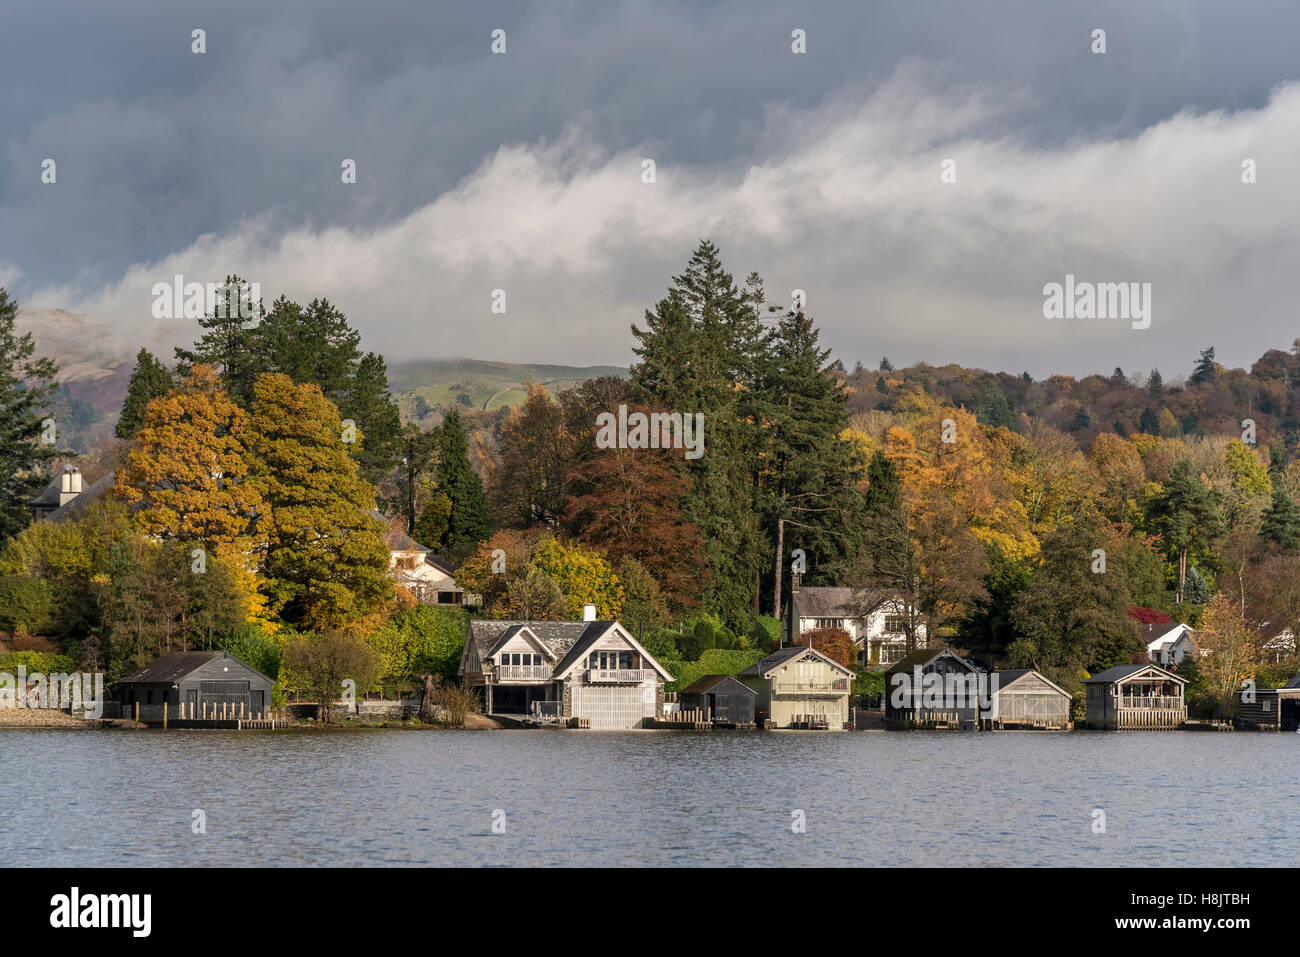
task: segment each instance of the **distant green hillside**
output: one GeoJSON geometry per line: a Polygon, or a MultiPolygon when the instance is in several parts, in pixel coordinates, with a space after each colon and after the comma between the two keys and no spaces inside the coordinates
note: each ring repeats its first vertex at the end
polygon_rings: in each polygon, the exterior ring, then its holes
{"type": "Polygon", "coordinates": [[[525,364],[465,359],[451,359],[391,363],[388,370],[390,390],[398,401],[405,419],[422,419],[429,409],[449,407],[454,404],[477,410],[489,411],[505,406],[517,406],[526,396],[525,383],[534,381],[553,393],[572,387],[590,379],[605,376],[628,377],[628,368],[613,366],[582,367],[542,364],[525,364]]]}

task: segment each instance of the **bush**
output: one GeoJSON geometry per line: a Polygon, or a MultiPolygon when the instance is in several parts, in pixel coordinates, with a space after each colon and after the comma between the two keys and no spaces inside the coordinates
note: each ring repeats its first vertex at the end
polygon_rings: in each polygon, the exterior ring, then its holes
{"type": "Polygon", "coordinates": [[[701,653],[698,661],[682,661],[663,664],[675,678],[665,686],[667,691],[679,691],[705,675],[712,674],[723,674],[736,675],[765,657],[765,653],[758,650],[735,650],[709,649],[701,653]]]}
{"type": "Polygon", "coordinates": [[[71,656],[31,651],[18,651],[0,654],[0,671],[9,674],[16,674],[19,667],[25,667],[27,673],[40,672],[45,674],[62,673],[69,673],[76,670],[75,663],[71,656]]]}
{"type": "Polygon", "coordinates": [[[779,641],[781,632],[781,624],[778,619],[770,616],[759,615],[755,617],[753,623],[747,633],[755,648],[763,649],[768,647],[773,641],[779,641]]]}
{"type": "Polygon", "coordinates": [[[250,623],[217,637],[214,641],[214,646],[219,650],[224,650],[275,681],[279,675],[282,659],[281,648],[258,626],[250,623]]]}

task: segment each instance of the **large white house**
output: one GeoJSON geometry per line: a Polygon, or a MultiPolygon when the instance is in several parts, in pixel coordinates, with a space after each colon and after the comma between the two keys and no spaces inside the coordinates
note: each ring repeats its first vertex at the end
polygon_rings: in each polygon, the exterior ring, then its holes
{"type": "Polygon", "coordinates": [[[454,568],[427,548],[414,540],[402,530],[400,521],[386,519],[376,510],[370,513],[385,524],[385,542],[390,554],[390,573],[400,585],[425,604],[478,604],[478,596],[465,594],[454,581],[454,568]]]}
{"type": "MultiPolygon", "coordinates": [[[[890,594],[869,597],[863,591],[848,587],[802,586],[797,577],[792,582],[792,595],[786,606],[782,629],[782,644],[797,644],[799,635],[820,628],[838,628],[848,633],[854,644],[857,663],[863,667],[888,667],[907,655],[906,625],[910,608],[901,596],[890,594]]],[[[922,621],[916,628],[917,648],[929,646],[926,626],[922,621]]]]}
{"type": "Polygon", "coordinates": [[[471,620],[458,669],[466,684],[478,690],[486,714],[546,717],[562,722],[579,718],[592,729],[613,730],[639,728],[662,712],[665,682],[673,678],[618,621],[596,621],[594,607],[587,605],[581,621],[471,620]]]}

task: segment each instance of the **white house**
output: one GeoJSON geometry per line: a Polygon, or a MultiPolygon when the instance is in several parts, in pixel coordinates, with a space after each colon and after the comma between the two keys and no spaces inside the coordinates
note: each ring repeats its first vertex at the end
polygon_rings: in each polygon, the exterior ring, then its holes
{"type": "MultiPolygon", "coordinates": [[[[857,663],[863,667],[887,667],[902,659],[907,653],[906,625],[910,609],[903,597],[889,593],[872,597],[860,590],[848,587],[802,586],[797,575],[792,582],[792,590],[782,625],[782,641],[786,644],[797,644],[799,635],[820,628],[836,628],[848,632],[854,644],[857,663]]],[[[927,648],[928,640],[925,622],[919,622],[916,631],[917,648],[927,648]]]]}
{"type": "Polygon", "coordinates": [[[426,604],[478,604],[477,596],[467,595],[456,585],[453,568],[429,549],[415,541],[402,530],[400,521],[389,521],[376,511],[371,511],[372,515],[385,523],[385,543],[390,553],[390,574],[420,601],[426,604]]]}
{"type": "Polygon", "coordinates": [[[1177,666],[1187,654],[1192,653],[1199,658],[1203,653],[1195,642],[1193,629],[1185,624],[1149,625],[1146,637],[1150,639],[1147,644],[1149,660],[1157,664],[1168,667],[1177,666]],[[1151,632],[1160,632],[1152,638],[1151,632]]]}
{"type": "Polygon", "coordinates": [[[594,606],[584,607],[584,621],[537,621],[471,620],[458,670],[468,686],[479,689],[486,714],[543,716],[565,722],[572,718],[581,719],[592,729],[614,730],[639,728],[662,711],[665,683],[673,678],[618,621],[596,621],[594,606]]]}

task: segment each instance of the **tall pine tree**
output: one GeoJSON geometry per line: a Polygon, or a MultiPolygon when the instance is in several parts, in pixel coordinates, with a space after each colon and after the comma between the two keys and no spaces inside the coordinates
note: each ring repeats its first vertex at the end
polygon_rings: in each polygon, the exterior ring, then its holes
{"type": "Polygon", "coordinates": [[[28,522],[27,503],[39,490],[44,482],[41,465],[56,454],[55,445],[45,440],[49,433],[45,424],[47,403],[54,391],[57,368],[52,359],[36,357],[34,342],[30,333],[17,334],[15,328],[18,306],[0,286],[0,543],[17,533],[28,522]]]}
{"type": "Polygon", "coordinates": [[[763,330],[756,302],[762,294],[742,293],[721,262],[716,246],[702,240],[682,274],[674,277],[667,296],[645,314],[646,328],[632,327],[639,361],[633,366],[631,380],[632,400],[651,407],[689,414],[704,413],[705,450],[691,465],[692,488],[684,510],[687,520],[701,530],[707,546],[711,574],[705,604],[733,624],[743,623],[757,610],[759,577],[767,552],[757,521],[757,444],[763,397],[756,388],[763,330]]]}
{"type": "Polygon", "coordinates": [[[137,355],[136,364],[131,375],[123,408],[115,427],[115,435],[119,438],[128,440],[134,437],[144,420],[146,407],[154,399],[167,395],[175,386],[172,374],[164,365],[145,348],[141,348],[137,355]]]}
{"type": "Polygon", "coordinates": [[[463,556],[479,542],[488,538],[492,534],[487,515],[486,497],[481,479],[474,471],[468,458],[468,442],[461,423],[459,411],[453,406],[438,429],[437,440],[438,459],[435,474],[438,491],[447,496],[451,503],[446,542],[448,552],[454,559],[463,556]]]}

